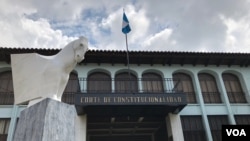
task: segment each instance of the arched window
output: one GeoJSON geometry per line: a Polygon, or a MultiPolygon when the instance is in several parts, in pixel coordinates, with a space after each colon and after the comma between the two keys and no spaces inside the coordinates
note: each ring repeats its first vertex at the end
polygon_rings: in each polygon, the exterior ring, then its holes
{"type": "Polygon", "coordinates": [[[0,118],[0,141],[7,141],[8,131],[10,124],[10,119],[2,118],[0,118]]]}
{"type": "Polygon", "coordinates": [[[130,74],[127,72],[122,72],[124,73],[120,73],[115,76],[115,89],[117,93],[137,93],[138,91],[138,86],[137,77],[131,73],[130,74]]]}
{"type": "Polygon", "coordinates": [[[217,87],[216,82],[213,76],[209,74],[205,73],[201,73],[199,74],[198,74],[200,85],[203,97],[204,103],[221,103],[221,99],[220,94],[217,87]]]}
{"type": "Polygon", "coordinates": [[[197,103],[195,93],[193,86],[193,84],[190,76],[184,73],[175,73],[174,75],[173,73],[173,78],[175,85],[175,90],[178,91],[184,92],[187,96],[187,102],[190,103],[197,103]]]}
{"type": "Polygon", "coordinates": [[[240,83],[238,77],[235,76],[235,75],[228,73],[223,73],[222,75],[224,83],[227,93],[230,103],[245,103],[247,102],[243,91],[242,90],[241,84],[240,83]]]}
{"type": "Polygon", "coordinates": [[[155,73],[145,73],[142,75],[143,91],[143,92],[148,93],[162,93],[164,92],[163,85],[163,81],[161,76],[155,73]]]}
{"type": "Polygon", "coordinates": [[[88,93],[111,93],[111,79],[110,75],[107,74],[102,72],[95,72],[88,75],[87,82],[87,89],[88,93]]]}
{"type": "Polygon", "coordinates": [[[62,100],[64,102],[70,104],[74,104],[74,94],[80,91],[80,87],[78,77],[79,76],[75,73],[71,72],[70,75],[68,82],[65,89],[63,93],[62,100]]]}
{"type": "Polygon", "coordinates": [[[14,103],[14,93],[13,86],[12,73],[11,71],[8,71],[0,73],[0,105],[13,105],[14,103]]]}

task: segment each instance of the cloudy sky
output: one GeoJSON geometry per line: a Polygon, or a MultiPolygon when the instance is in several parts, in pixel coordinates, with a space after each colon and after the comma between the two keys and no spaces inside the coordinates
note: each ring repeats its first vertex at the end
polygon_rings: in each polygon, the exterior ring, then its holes
{"type": "Polygon", "coordinates": [[[129,50],[178,51],[218,52],[250,52],[250,1],[244,0],[0,0],[0,47],[7,47],[44,48],[62,48],[69,42],[81,36],[86,36],[89,40],[89,45],[91,49],[111,50],[126,50],[125,41],[125,35],[121,32],[123,9],[124,8],[132,30],[128,35],[129,50]]]}

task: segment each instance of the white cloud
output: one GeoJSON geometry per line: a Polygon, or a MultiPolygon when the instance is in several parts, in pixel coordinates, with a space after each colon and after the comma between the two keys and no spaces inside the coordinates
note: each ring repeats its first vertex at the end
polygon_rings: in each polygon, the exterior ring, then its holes
{"type": "MultiPolygon", "coordinates": [[[[125,42],[125,35],[121,32],[122,26],[122,18],[123,10],[124,9],[120,8],[118,9],[112,13],[110,13],[108,17],[103,19],[103,21],[101,25],[104,29],[110,30],[110,35],[106,37],[100,37],[99,39],[105,42],[100,42],[99,46],[100,48],[109,49],[124,50],[126,49],[125,42]]],[[[150,22],[148,18],[147,18],[144,9],[137,11],[133,5],[127,5],[126,10],[126,14],[130,23],[131,31],[128,35],[128,42],[130,45],[132,49],[137,47],[138,48],[141,43],[145,40],[149,27],[150,22]]]]}
{"type": "Polygon", "coordinates": [[[28,0],[24,1],[14,0],[2,0],[0,3],[0,38],[0,46],[12,47],[12,46],[52,48],[58,48],[62,47],[68,42],[74,39],[78,36],[83,35],[90,39],[90,48],[105,49],[112,49],[125,50],[125,39],[124,35],[121,31],[122,17],[122,10],[124,7],[132,29],[128,36],[128,41],[130,50],[163,50],[186,51],[226,51],[233,52],[237,51],[246,52],[250,52],[249,46],[250,28],[249,30],[250,16],[249,1],[222,0],[218,1],[196,0],[191,0],[187,2],[184,0],[178,0],[174,1],[168,0],[140,1],[142,0],[97,0],[74,0],[70,1],[64,0],[56,1],[46,0],[42,1],[38,0],[28,0]]]}
{"type": "Polygon", "coordinates": [[[45,19],[41,18],[34,20],[27,18],[27,14],[31,14],[37,11],[32,8],[24,7],[20,7],[16,5],[13,6],[13,4],[6,1],[2,1],[2,3],[5,8],[0,8],[0,18],[5,20],[1,20],[0,23],[1,28],[0,29],[0,36],[1,38],[0,45],[6,47],[14,47],[37,48],[61,48],[65,46],[68,42],[73,40],[75,38],[64,36],[61,31],[52,29],[49,22],[45,19]]]}
{"type": "Polygon", "coordinates": [[[10,18],[0,22],[0,26],[1,26],[0,32],[1,40],[4,41],[1,46],[12,47],[17,47],[38,48],[61,48],[73,39],[62,35],[62,32],[57,30],[53,30],[50,26],[50,24],[44,19],[39,19],[35,21],[30,19],[28,19],[23,16],[16,16],[16,18],[14,19],[10,18]]]}
{"type": "Polygon", "coordinates": [[[224,23],[227,27],[227,32],[225,42],[225,49],[226,47],[228,51],[233,52],[250,52],[250,30],[250,25],[249,20],[245,20],[249,18],[243,18],[238,21],[235,20],[230,18],[227,18],[222,15],[221,18],[224,23]]]}
{"type": "Polygon", "coordinates": [[[127,16],[129,17],[131,29],[132,29],[131,33],[131,37],[130,39],[132,43],[138,42],[139,39],[139,41],[144,40],[148,33],[148,30],[150,30],[150,20],[146,15],[146,11],[143,9],[141,9],[137,11],[136,10],[134,6],[130,5],[127,11],[129,11],[130,12],[126,12],[127,16]]]}
{"type": "Polygon", "coordinates": [[[143,49],[152,50],[153,47],[154,49],[155,50],[172,50],[172,49],[168,47],[171,46],[169,47],[174,46],[176,45],[176,41],[170,39],[171,33],[172,35],[173,30],[167,28],[163,30],[158,33],[155,34],[149,37],[144,41],[142,45],[145,48],[143,49]]]}
{"type": "MultiPolygon", "coordinates": [[[[222,13],[226,17],[231,19],[235,21],[244,21],[250,23],[249,16],[250,11],[249,10],[250,3],[246,1],[236,1],[232,0],[222,1],[224,0],[219,1],[193,0],[186,2],[185,0],[167,1],[155,0],[157,1],[152,1],[143,3],[144,8],[147,13],[147,15],[151,22],[150,27],[151,28],[157,24],[160,25],[166,26],[170,29],[172,29],[172,33],[168,40],[173,40],[175,44],[164,44],[164,41],[155,48],[163,50],[163,49],[181,51],[213,51],[211,52],[220,51],[231,51],[233,50],[225,46],[225,41],[228,35],[228,31],[227,30],[228,26],[221,20],[220,16],[222,13]]],[[[246,34],[250,29],[243,30],[238,28],[237,30],[242,36],[234,36],[234,41],[242,44],[235,44],[235,47],[244,46],[244,50],[248,52],[247,48],[248,44],[241,39],[249,37],[246,34]]],[[[153,35],[162,31],[151,31],[153,35]]],[[[237,22],[236,24],[240,26],[241,23],[237,22]]],[[[163,31],[166,28],[162,28],[163,31]]]]}

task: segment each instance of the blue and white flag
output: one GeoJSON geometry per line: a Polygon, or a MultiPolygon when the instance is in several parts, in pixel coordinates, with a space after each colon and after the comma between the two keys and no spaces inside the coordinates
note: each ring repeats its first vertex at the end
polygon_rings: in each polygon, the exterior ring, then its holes
{"type": "Polygon", "coordinates": [[[122,32],[125,34],[129,33],[131,30],[130,25],[129,27],[129,22],[125,13],[124,11],[123,16],[122,28],[122,32]]]}

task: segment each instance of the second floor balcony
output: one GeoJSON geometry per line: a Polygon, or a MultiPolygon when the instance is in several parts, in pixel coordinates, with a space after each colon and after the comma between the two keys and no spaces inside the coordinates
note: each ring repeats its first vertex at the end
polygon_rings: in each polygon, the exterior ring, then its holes
{"type": "MultiPolygon", "coordinates": [[[[80,92],[85,93],[114,93],[112,94],[119,93],[172,93],[177,91],[177,86],[180,82],[178,80],[174,80],[171,78],[166,78],[159,80],[160,79],[141,78],[135,79],[137,78],[115,78],[111,79],[98,78],[90,79],[84,78],[80,78],[79,81],[78,87],[80,92]]],[[[75,80],[71,80],[69,81],[73,81],[75,80]]],[[[67,91],[67,87],[65,90],[67,91]]],[[[77,86],[77,85],[78,84],[74,85],[77,86]]]]}
{"type": "MultiPolygon", "coordinates": [[[[187,81],[178,79],[168,78],[136,78],[134,77],[104,78],[97,77],[79,78],[76,76],[70,78],[63,94],[62,101],[71,104],[75,104],[75,94],[135,94],[168,94],[181,93],[185,93],[188,103],[197,103],[196,96],[194,90],[191,86],[191,81],[187,81]]],[[[12,79],[8,78],[0,79],[0,105],[14,105],[14,95],[13,84],[12,79]]],[[[202,91],[202,95],[205,103],[220,103],[222,102],[220,98],[220,92],[216,91],[202,91]]],[[[231,91],[227,93],[230,103],[247,103],[244,95],[245,95],[243,91],[231,91]]],[[[224,81],[227,83],[233,81],[224,81]]]]}
{"type": "MultiPolygon", "coordinates": [[[[181,83],[177,80],[173,80],[172,78],[165,78],[160,80],[156,79],[148,78],[137,78],[139,79],[131,78],[108,78],[110,79],[102,78],[70,78],[66,87],[63,94],[62,101],[70,104],[74,104],[74,100],[75,94],[170,94],[179,92],[181,92],[176,90],[177,86],[181,83]]],[[[14,102],[14,94],[13,85],[9,82],[12,82],[12,80],[2,80],[1,82],[2,84],[8,81],[8,89],[4,89],[4,88],[0,90],[0,105],[12,105],[14,102]]]]}
{"type": "Polygon", "coordinates": [[[120,79],[115,78],[111,79],[97,78],[87,79],[89,78],[78,78],[76,79],[70,79],[66,88],[63,95],[62,101],[72,104],[74,104],[74,93],[81,94],[98,94],[102,95],[106,94],[110,95],[127,94],[133,94],[137,95],[142,94],[171,94],[179,92],[181,92],[176,89],[180,82],[176,80],[176,81],[170,78],[166,78],[161,80],[151,79],[144,79],[138,78],[140,79],[126,78],[118,78],[120,79]]]}

